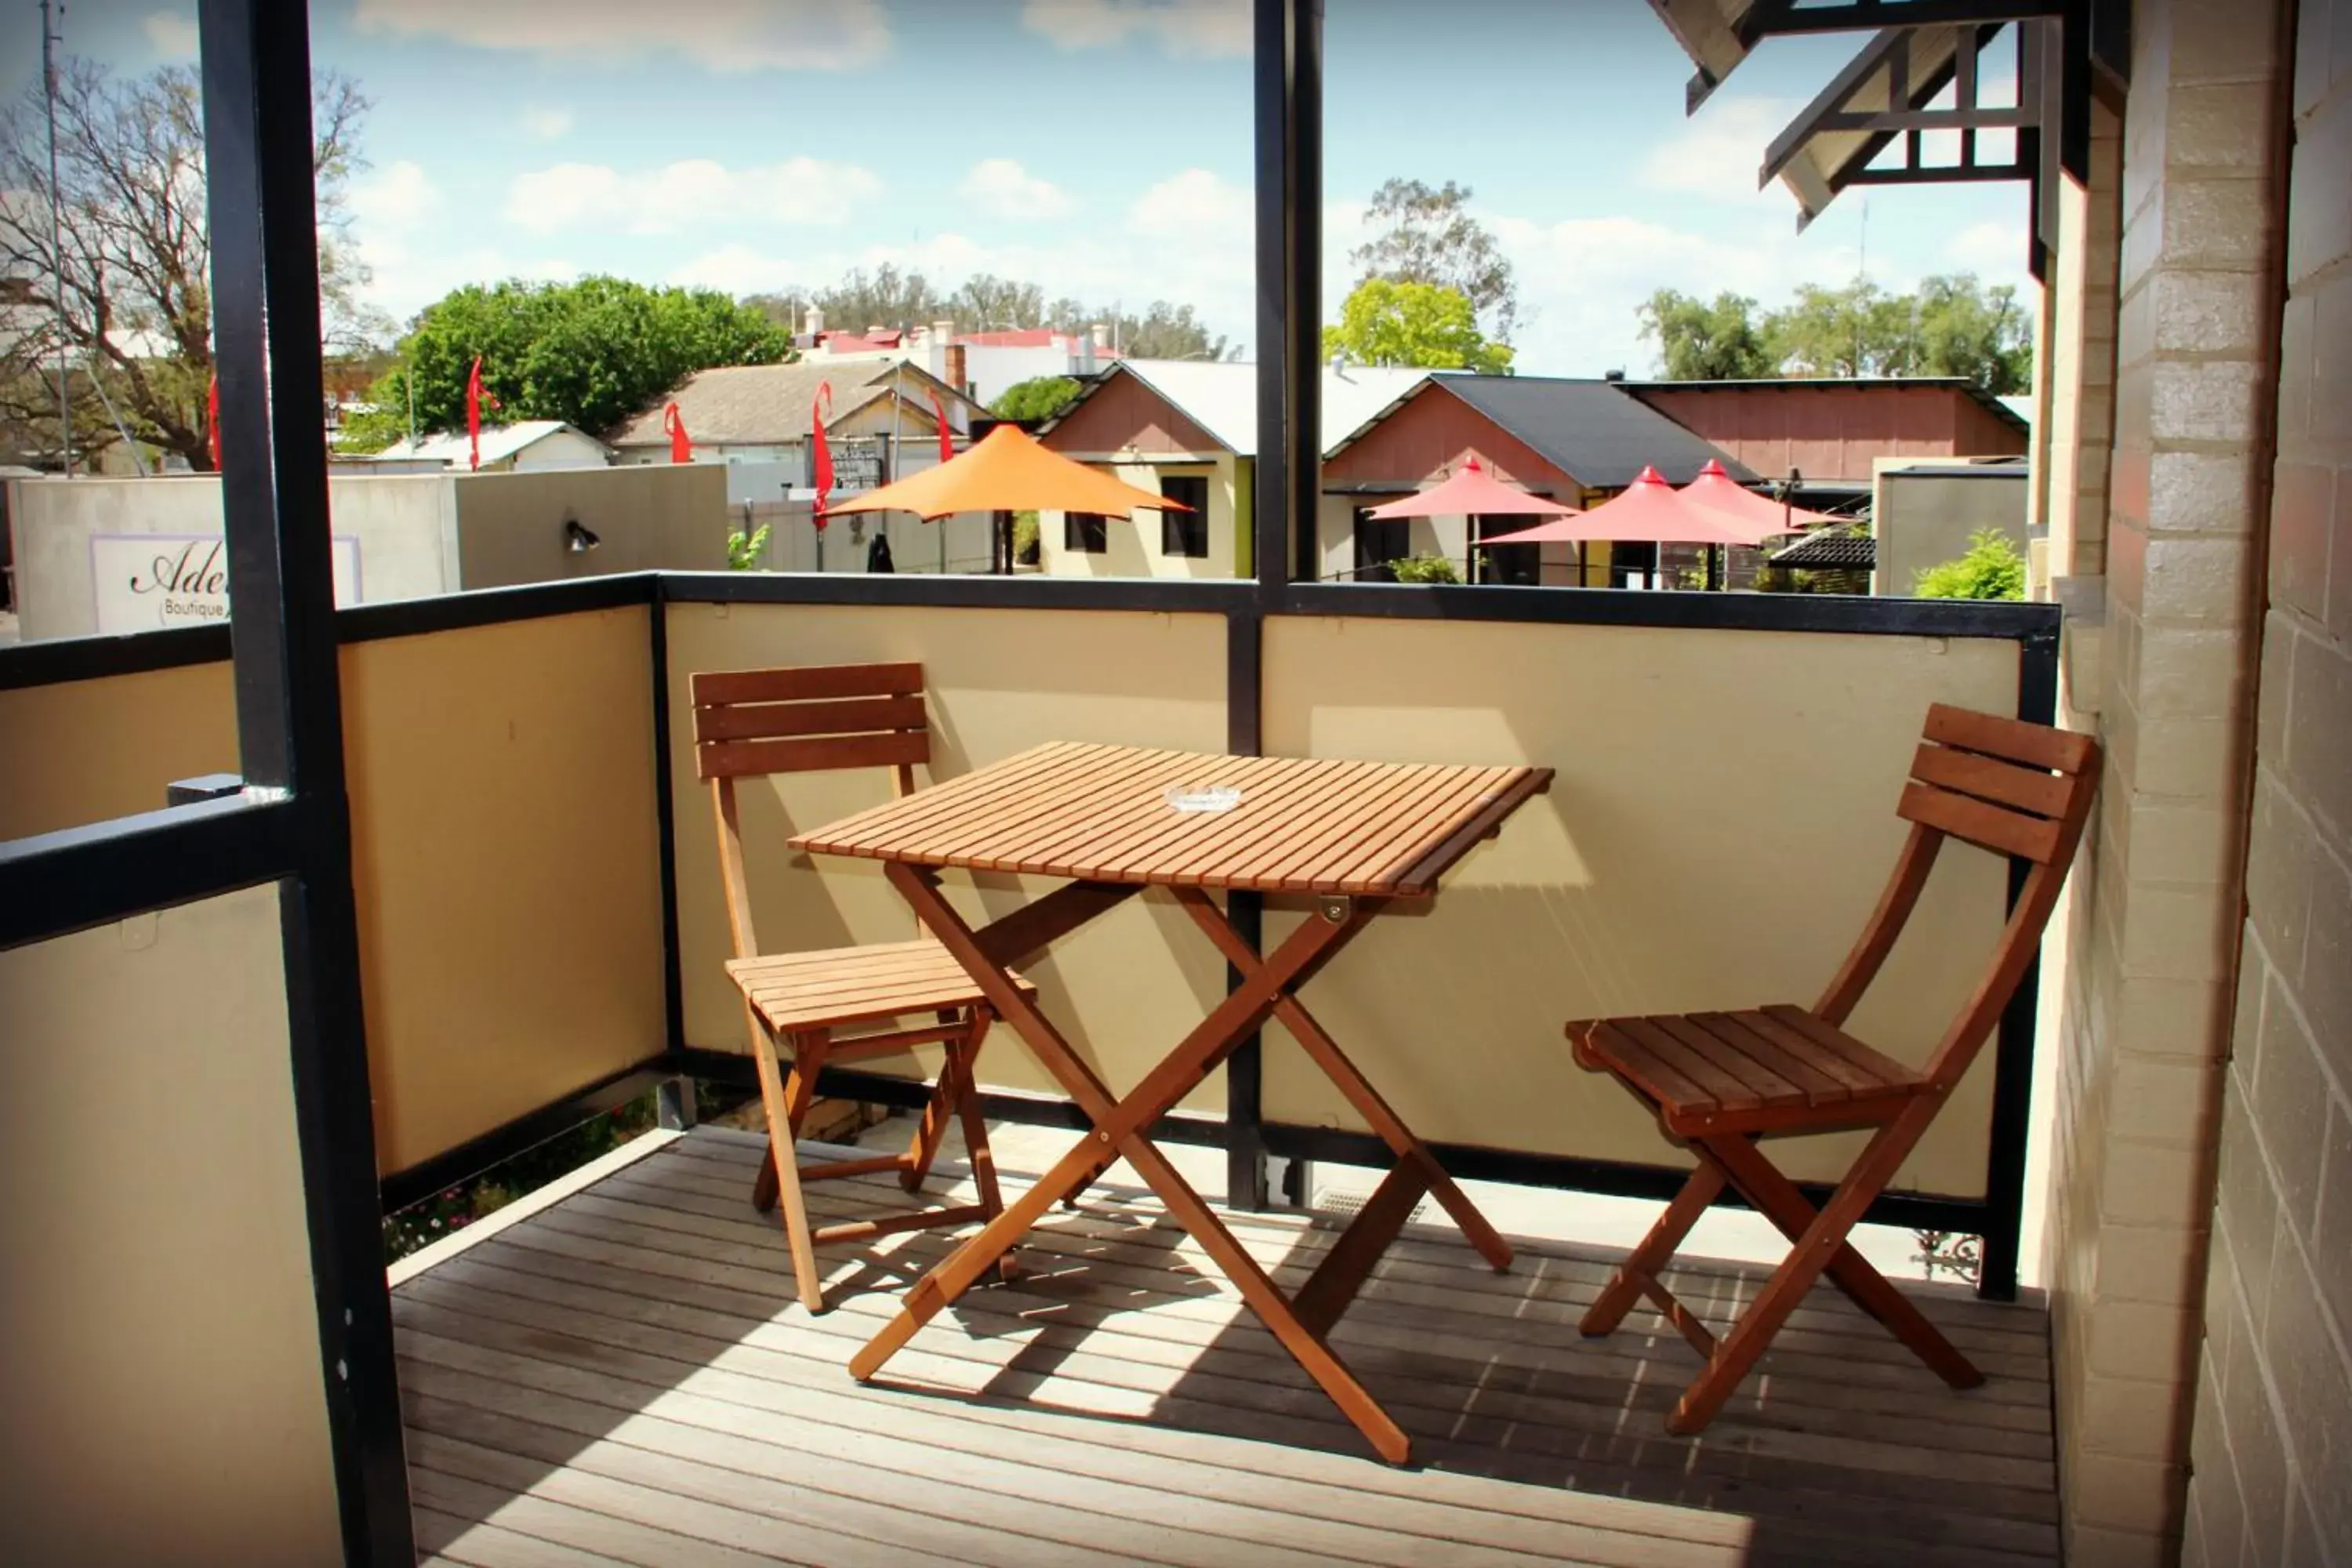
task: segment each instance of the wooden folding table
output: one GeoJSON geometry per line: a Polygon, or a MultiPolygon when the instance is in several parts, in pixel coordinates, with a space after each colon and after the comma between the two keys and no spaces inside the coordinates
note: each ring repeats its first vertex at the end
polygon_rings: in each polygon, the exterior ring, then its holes
{"type": "Polygon", "coordinates": [[[851,1360],[852,1374],[867,1380],[928,1321],[985,1275],[1056,1202],[1080,1192],[1121,1156],[1139,1173],[1265,1324],[1389,1461],[1405,1463],[1410,1441],[1331,1350],[1325,1338],[1424,1194],[1437,1199],[1494,1268],[1508,1267],[1511,1250],[1299,1001],[1297,991],[1387,906],[1432,897],[1441,875],[1551,781],[1550,770],[1217,756],[1100,744],[1059,743],[1035,748],[953,781],[793,838],[799,850],[881,860],[890,880],[1095,1126],[1054,1169],[912,1288],[898,1315],[851,1360]],[[1150,1141],[1149,1129],[1269,1017],[1278,1018],[1399,1161],[1296,1296],[1286,1296],[1150,1141]],[[1007,973],[1013,966],[1150,886],[1166,887],[1242,979],[1124,1098],[1112,1093],[1007,973]],[[938,870],[948,867],[1067,879],[1067,885],[975,931],[940,893],[938,870]],[[1260,958],[1211,895],[1216,891],[1297,895],[1312,912],[1271,954],[1260,958]]]}

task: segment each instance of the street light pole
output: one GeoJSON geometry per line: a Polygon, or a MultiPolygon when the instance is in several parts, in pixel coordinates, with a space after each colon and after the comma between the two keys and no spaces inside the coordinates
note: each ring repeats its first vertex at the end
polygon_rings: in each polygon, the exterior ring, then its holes
{"type": "Polygon", "coordinates": [[[70,416],[68,353],[70,337],[68,326],[61,232],[61,195],[57,137],[55,48],[62,40],[60,28],[64,6],[50,0],[40,0],[42,35],[42,58],[47,121],[53,260],[53,286],[59,336],[58,350],[58,390],[64,475],[69,479],[74,474],[74,454],[70,416]]]}

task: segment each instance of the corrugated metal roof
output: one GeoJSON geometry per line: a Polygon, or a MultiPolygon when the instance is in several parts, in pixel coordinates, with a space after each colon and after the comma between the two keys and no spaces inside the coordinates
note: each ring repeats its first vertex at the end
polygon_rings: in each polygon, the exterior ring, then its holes
{"type": "Polygon", "coordinates": [[[1731,457],[1654,409],[1615,382],[1540,377],[1448,375],[1438,384],[1584,485],[1607,490],[1630,486],[1644,466],[1655,467],[1669,482],[1678,486],[1689,482],[1708,460],[1719,461],[1733,479],[1749,483],[1758,477],[1731,457]]]}
{"type": "Polygon", "coordinates": [[[1808,390],[1896,391],[1942,390],[1960,392],[2022,435],[2030,435],[2033,399],[1992,395],[1972,380],[1959,376],[1862,376],[1854,377],[1792,376],[1742,379],[1625,382],[1619,384],[1634,391],[1692,392],[1760,390],[1785,392],[1808,390]]]}
{"type": "MultiPolygon", "coordinates": [[[[1085,387],[1080,403],[1118,374],[1130,374],[1191,419],[1224,447],[1242,457],[1255,456],[1257,437],[1257,366],[1247,363],[1131,359],[1120,361],[1085,387]]],[[[1349,366],[1337,370],[1326,364],[1321,376],[1321,441],[1326,450],[1426,378],[1453,374],[1417,368],[1349,366]]]]}
{"type": "MultiPolygon", "coordinates": [[[[595,439],[566,423],[550,420],[530,420],[482,428],[478,451],[484,464],[506,459],[529,447],[557,433],[568,431],[593,443],[595,439]]],[[[464,463],[469,460],[470,441],[465,431],[437,433],[422,437],[413,445],[404,439],[371,455],[370,460],[434,460],[447,463],[464,463]]]]}
{"type": "Polygon", "coordinates": [[[1767,558],[1770,565],[1803,569],[1873,570],[1875,566],[1875,539],[1870,535],[1822,530],[1780,550],[1767,558]]]}
{"type": "Polygon", "coordinates": [[[786,364],[719,367],[694,373],[672,392],[615,428],[606,438],[617,447],[667,447],[670,438],[663,426],[664,407],[674,399],[691,438],[698,445],[775,445],[805,441],[811,431],[813,401],[820,384],[830,381],[835,418],[887,394],[886,381],[901,363],[893,359],[840,360],[819,355],[786,364]]]}

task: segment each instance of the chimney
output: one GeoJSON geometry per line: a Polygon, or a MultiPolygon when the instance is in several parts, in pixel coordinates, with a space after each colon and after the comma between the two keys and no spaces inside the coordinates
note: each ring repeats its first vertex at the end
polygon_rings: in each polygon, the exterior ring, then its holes
{"type": "Polygon", "coordinates": [[[1075,338],[1076,374],[1082,376],[1090,376],[1097,374],[1099,345],[1093,335],[1081,335],[1075,338]]]}
{"type": "Polygon", "coordinates": [[[814,346],[824,331],[824,311],[812,303],[806,310],[804,315],[805,331],[814,346]]]}
{"type": "Polygon", "coordinates": [[[1104,323],[1092,324],[1089,330],[1093,347],[1098,352],[1108,349],[1110,342],[1110,331],[1108,325],[1104,323]]]}
{"type": "Polygon", "coordinates": [[[946,372],[943,379],[959,393],[970,395],[966,379],[967,366],[966,348],[963,344],[951,342],[946,350],[946,372]]]}
{"type": "Polygon", "coordinates": [[[1604,373],[1604,380],[1611,383],[1622,383],[1626,378],[1626,372],[1621,368],[1610,370],[1604,373]]]}

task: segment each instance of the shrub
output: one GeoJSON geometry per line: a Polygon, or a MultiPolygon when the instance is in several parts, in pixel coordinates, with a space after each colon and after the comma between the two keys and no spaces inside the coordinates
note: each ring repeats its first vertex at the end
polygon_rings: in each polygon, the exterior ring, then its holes
{"type": "Polygon", "coordinates": [[[2008,536],[1997,528],[1987,527],[1975,531],[1964,556],[1918,572],[1912,590],[1916,597],[1941,599],[2016,600],[2024,598],[2026,574],[2025,563],[2008,536]]]}
{"type": "Polygon", "coordinates": [[[1393,561],[1391,566],[1396,581],[1402,584],[1460,584],[1462,580],[1459,570],[1449,558],[1435,553],[1423,553],[1393,561]]]}

